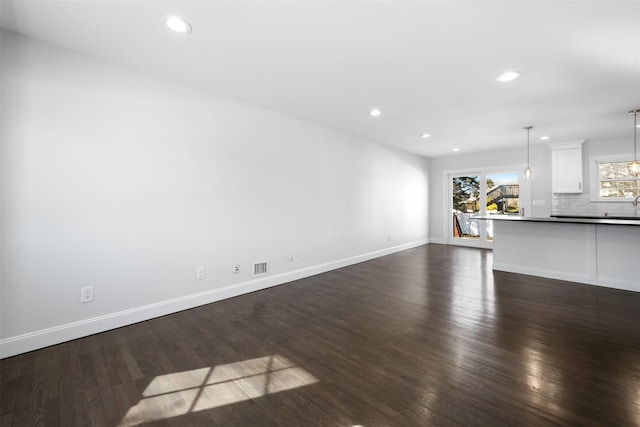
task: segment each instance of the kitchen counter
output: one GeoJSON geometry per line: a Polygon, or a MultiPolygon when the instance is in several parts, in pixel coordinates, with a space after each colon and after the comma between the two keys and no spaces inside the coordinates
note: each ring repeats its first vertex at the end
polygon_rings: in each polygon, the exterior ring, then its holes
{"type": "Polygon", "coordinates": [[[489,215],[491,216],[473,217],[474,219],[523,222],[535,222],[558,223],[594,224],[625,225],[636,226],[640,226],[640,215],[635,219],[637,216],[611,216],[607,217],[603,216],[569,216],[545,217],[529,217],[502,215],[489,215]]]}
{"type": "Polygon", "coordinates": [[[566,218],[546,217],[486,216],[478,219],[493,220],[493,269],[627,290],[640,292],[640,219],[624,219],[573,217],[566,218]]]}

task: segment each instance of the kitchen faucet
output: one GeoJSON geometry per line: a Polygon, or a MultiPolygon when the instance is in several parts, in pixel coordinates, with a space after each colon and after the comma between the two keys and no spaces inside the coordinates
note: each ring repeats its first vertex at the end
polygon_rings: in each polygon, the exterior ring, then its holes
{"type": "Polygon", "coordinates": [[[640,197],[640,195],[639,195],[634,199],[633,203],[632,201],[633,206],[637,207],[638,205],[638,201],[640,197]]]}

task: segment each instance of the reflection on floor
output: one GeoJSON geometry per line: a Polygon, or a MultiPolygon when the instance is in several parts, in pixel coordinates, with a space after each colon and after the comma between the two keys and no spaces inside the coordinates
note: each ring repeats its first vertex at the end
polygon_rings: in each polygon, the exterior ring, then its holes
{"type": "Polygon", "coordinates": [[[124,427],[133,426],[160,419],[165,419],[247,400],[259,398],[263,396],[312,384],[318,381],[313,376],[284,357],[277,355],[273,355],[234,363],[163,375],[155,377],[144,391],[140,402],[129,410],[119,426],[124,427]]]}

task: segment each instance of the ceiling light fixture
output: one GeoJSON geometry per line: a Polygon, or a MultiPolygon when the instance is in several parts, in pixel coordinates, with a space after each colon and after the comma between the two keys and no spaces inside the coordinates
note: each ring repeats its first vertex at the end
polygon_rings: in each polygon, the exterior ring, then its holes
{"type": "Polygon", "coordinates": [[[421,138],[426,139],[430,137],[431,135],[427,133],[423,133],[422,135],[421,133],[421,138]]]}
{"type": "Polygon", "coordinates": [[[640,112],[640,108],[635,110],[629,111],[629,114],[634,116],[634,160],[628,164],[628,169],[631,174],[635,176],[640,176],[640,162],[637,156],[637,117],[640,112]]]}
{"type": "Polygon", "coordinates": [[[527,166],[524,171],[524,178],[527,179],[531,179],[533,175],[533,171],[530,166],[530,140],[529,136],[530,134],[530,130],[534,127],[530,126],[527,126],[523,128],[527,131],[527,166]]]}
{"type": "Polygon", "coordinates": [[[372,109],[369,114],[374,117],[377,117],[381,115],[381,111],[378,109],[372,109]]]}
{"type": "Polygon", "coordinates": [[[551,137],[547,136],[544,136],[540,137],[540,140],[547,140],[551,137]]]}
{"type": "Polygon", "coordinates": [[[460,148],[456,148],[458,147],[452,149],[454,150],[451,151],[458,152],[460,151],[460,148]]]}
{"type": "Polygon", "coordinates": [[[507,71],[499,76],[496,81],[502,82],[506,82],[511,81],[520,77],[521,73],[517,71],[507,71]]]}
{"type": "Polygon", "coordinates": [[[166,18],[165,22],[168,28],[169,28],[173,31],[178,33],[185,34],[191,33],[192,29],[191,25],[187,21],[175,16],[171,16],[166,18]]]}

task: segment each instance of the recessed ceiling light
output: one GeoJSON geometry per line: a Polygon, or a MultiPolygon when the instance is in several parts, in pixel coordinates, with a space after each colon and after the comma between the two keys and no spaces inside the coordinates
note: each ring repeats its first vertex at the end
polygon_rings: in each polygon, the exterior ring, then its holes
{"type": "Polygon", "coordinates": [[[460,151],[460,148],[456,148],[458,147],[454,148],[453,149],[452,151],[456,152],[460,151]]]}
{"type": "Polygon", "coordinates": [[[174,31],[178,33],[187,34],[191,32],[192,28],[190,24],[186,21],[180,18],[174,16],[166,17],[166,23],[167,27],[174,31]]]}
{"type": "Polygon", "coordinates": [[[424,133],[420,135],[422,137],[420,138],[426,139],[430,137],[431,135],[427,133],[424,133]]]}
{"type": "Polygon", "coordinates": [[[381,115],[381,111],[378,109],[372,109],[369,114],[374,117],[377,117],[381,115]]]}
{"type": "Polygon", "coordinates": [[[540,137],[540,140],[547,140],[551,137],[547,136],[544,136],[540,137]]]}
{"type": "Polygon", "coordinates": [[[516,71],[507,71],[499,76],[497,79],[500,82],[505,82],[510,81],[516,79],[520,76],[520,72],[516,71]]]}

